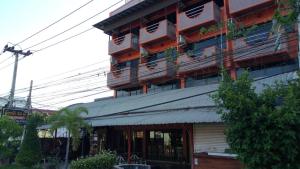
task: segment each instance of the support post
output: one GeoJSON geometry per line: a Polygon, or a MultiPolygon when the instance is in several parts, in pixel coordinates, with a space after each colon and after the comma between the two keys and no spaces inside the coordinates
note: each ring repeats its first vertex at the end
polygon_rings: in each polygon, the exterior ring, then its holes
{"type": "Polygon", "coordinates": [[[183,155],[185,163],[187,159],[187,138],[186,140],[187,136],[187,132],[185,131],[187,131],[186,126],[183,126],[183,131],[182,135],[183,139],[183,155]]]}
{"type": "Polygon", "coordinates": [[[143,131],[143,158],[146,159],[147,149],[147,133],[146,132],[148,131],[144,130],[143,131]]]}
{"type": "Polygon", "coordinates": [[[194,169],[194,163],[193,159],[194,149],[193,132],[193,125],[190,125],[188,129],[189,141],[190,148],[189,146],[190,150],[190,161],[192,168],[193,169],[194,169]]]}
{"type": "MultiPolygon", "coordinates": [[[[300,49],[300,41],[299,42],[300,38],[300,14],[299,12],[298,19],[298,49],[300,49]]],[[[298,67],[300,70],[300,50],[298,52],[298,67]]]]}
{"type": "Polygon", "coordinates": [[[185,84],[185,78],[180,78],[180,88],[182,89],[186,87],[185,84]]]}
{"type": "Polygon", "coordinates": [[[127,131],[128,140],[127,138],[128,142],[128,158],[127,159],[129,165],[131,162],[131,149],[132,135],[131,128],[129,127],[127,131]]]}
{"type": "Polygon", "coordinates": [[[144,84],[143,87],[143,93],[146,94],[148,92],[147,85],[148,84],[144,84]]]}

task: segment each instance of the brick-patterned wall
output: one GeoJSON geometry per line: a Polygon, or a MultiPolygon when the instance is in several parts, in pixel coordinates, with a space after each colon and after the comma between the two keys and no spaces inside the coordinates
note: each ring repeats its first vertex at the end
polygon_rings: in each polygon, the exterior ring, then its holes
{"type": "Polygon", "coordinates": [[[213,156],[205,154],[194,154],[194,164],[193,169],[242,169],[242,167],[241,163],[237,160],[233,158],[229,157],[213,156]],[[198,161],[198,165],[195,164],[195,159],[199,160],[198,161]]]}

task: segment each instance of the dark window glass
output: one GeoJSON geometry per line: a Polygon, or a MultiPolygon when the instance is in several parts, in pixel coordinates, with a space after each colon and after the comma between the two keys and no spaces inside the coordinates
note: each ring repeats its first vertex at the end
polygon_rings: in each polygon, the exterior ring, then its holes
{"type": "MultiPolygon", "coordinates": [[[[290,72],[294,71],[298,69],[298,64],[294,61],[289,61],[291,62],[276,63],[268,64],[263,66],[247,68],[248,71],[251,79],[252,77],[253,79],[257,78],[261,78],[264,77],[273,76],[279,74],[290,72]]],[[[240,76],[245,70],[246,69],[241,68],[237,70],[237,75],[240,76]]]]}
{"type": "Polygon", "coordinates": [[[220,49],[222,47],[224,50],[227,46],[226,45],[226,40],[225,36],[221,36],[214,38],[205,40],[203,41],[196,42],[188,45],[186,49],[184,51],[189,53],[191,57],[198,57],[202,55],[204,49],[213,46],[218,46],[216,47],[220,49]]]}
{"type": "Polygon", "coordinates": [[[179,82],[177,81],[172,81],[162,84],[154,85],[152,84],[148,85],[148,93],[154,93],[163,91],[174,90],[172,89],[177,89],[181,86],[179,86],[179,82]]]}
{"type": "Polygon", "coordinates": [[[258,45],[258,43],[261,44],[266,41],[267,41],[268,38],[272,27],[272,23],[269,22],[269,23],[261,25],[256,28],[249,33],[245,39],[246,43],[249,45],[258,45]]]}
{"type": "Polygon", "coordinates": [[[157,131],[152,131],[148,132],[148,149],[147,154],[149,159],[156,160],[163,160],[178,161],[182,161],[183,159],[183,143],[182,132],[181,130],[177,130],[173,129],[175,130],[157,131]]]}

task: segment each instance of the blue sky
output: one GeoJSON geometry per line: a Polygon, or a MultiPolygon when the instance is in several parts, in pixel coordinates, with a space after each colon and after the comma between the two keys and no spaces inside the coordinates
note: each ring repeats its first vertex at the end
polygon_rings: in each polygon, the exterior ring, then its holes
{"type": "MultiPolygon", "coordinates": [[[[54,80],[85,71],[97,68],[98,67],[108,71],[109,65],[109,57],[107,54],[108,36],[98,29],[95,29],[64,43],[32,55],[20,61],[19,65],[17,81],[17,89],[29,86],[30,80],[34,80],[34,84],[39,84],[54,80]],[[99,62],[99,65],[94,65],[83,70],[59,76],[52,76],[83,66],[99,62]]],[[[2,0],[0,3],[0,50],[9,42],[16,43],[41,29],[82,5],[90,0],[2,0]]],[[[117,2],[119,0],[112,0],[108,1],[100,0],[94,0],[94,1],[74,14],[47,30],[20,45],[23,49],[52,36],[70,27],[95,14],[107,7],[117,2]]],[[[3,69],[3,67],[13,62],[13,58],[9,58],[10,53],[5,53],[0,56],[0,96],[9,91],[11,84],[13,65],[8,66],[3,69]],[[8,60],[1,64],[7,58],[8,60]]],[[[74,103],[91,101],[95,98],[112,95],[112,92],[96,95],[82,99],[66,102],[67,98],[62,98],[58,97],[54,99],[33,99],[34,102],[39,102],[44,105],[53,104],[52,108],[57,107],[62,107],[74,103]],[[61,100],[61,104],[57,103],[61,100]]],[[[35,50],[41,48],[92,27],[92,25],[108,17],[108,12],[106,12],[63,35],[33,49],[35,50]]],[[[103,86],[106,80],[106,76],[99,76],[98,78],[92,79],[88,82],[82,82],[83,89],[88,89],[96,86],[88,85],[99,82],[98,86],[103,86]]],[[[39,94],[61,90],[65,89],[57,87],[51,89],[37,90],[33,92],[33,96],[38,98],[39,94]]],[[[28,94],[25,92],[23,93],[17,93],[17,96],[24,97],[28,94]]],[[[69,98],[81,97],[76,95],[69,98]]],[[[73,85],[67,84],[71,87],[73,85]]],[[[85,93],[83,96],[89,93],[85,93]]]]}

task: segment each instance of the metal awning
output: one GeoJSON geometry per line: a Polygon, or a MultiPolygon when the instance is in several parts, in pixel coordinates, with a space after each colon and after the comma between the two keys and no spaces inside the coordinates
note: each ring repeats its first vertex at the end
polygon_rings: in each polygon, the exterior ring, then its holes
{"type": "Polygon", "coordinates": [[[217,123],[221,122],[220,115],[217,114],[215,108],[202,108],[200,109],[175,110],[163,111],[158,111],[147,113],[133,113],[129,114],[117,115],[105,117],[101,117],[89,120],[89,122],[93,127],[108,126],[115,126],[138,125],[148,125],[171,124],[184,124],[191,123],[189,124],[198,123],[217,123]]]}

